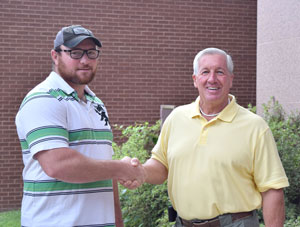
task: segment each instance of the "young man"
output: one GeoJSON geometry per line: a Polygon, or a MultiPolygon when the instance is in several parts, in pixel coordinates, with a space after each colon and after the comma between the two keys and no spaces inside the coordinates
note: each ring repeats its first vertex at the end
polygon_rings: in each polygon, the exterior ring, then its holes
{"type": "Polygon", "coordinates": [[[22,103],[16,117],[17,131],[22,147],[24,166],[23,174],[24,186],[24,191],[21,214],[21,225],[33,227],[79,226],[123,226],[116,179],[122,179],[134,182],[143,182],[143,168],[135,168],[123,161],[111,160],[113,155],[112,144],[113,137],[106,109],[103,103],[87,86],[93,79],[96,74],[101,44],[91,31],[78,25],[61,28],[54,41],[54,48],[50,51],[53,62],[53,70],[47,78],[28,93],[22,103]]]}

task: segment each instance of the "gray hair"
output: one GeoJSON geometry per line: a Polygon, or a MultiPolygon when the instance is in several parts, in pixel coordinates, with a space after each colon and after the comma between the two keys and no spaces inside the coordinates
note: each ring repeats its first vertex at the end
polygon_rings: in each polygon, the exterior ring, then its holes
{"type": "Polygon", "coordinates": [[[224,51],[220,49],[216,48],[208,48],[201,50],[195,57],[193,63],[193,70],[194,70],[193,74],[196,75],[198,74],[199,68],[199,62],[201,58],[205,55],[213,54],[217,54],[222,55],[226,57],[227,68],[230,73],[233,74],[233,71],[234,67],[233,62],[231,56],[224,51]]]}

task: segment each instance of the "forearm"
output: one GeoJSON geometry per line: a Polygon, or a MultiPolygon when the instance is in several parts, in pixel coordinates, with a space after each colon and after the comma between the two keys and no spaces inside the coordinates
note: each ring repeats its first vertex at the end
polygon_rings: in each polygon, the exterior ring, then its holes
{"type": "Polygon", "coordinates": [[[74,150],[66,148],[60,148],[47,151],[42,151],[36,156],[46,174],[52,177],[62,181],[73,183],[84,183],[110,179],[116,179],[123,178],[129,176],[135,176],[130,165],[118,160],[97,160],[89,158],[85,156],[74,150]]]}
{"type": "Polygon", "coordinates": [[[156,160],[151,158],[152,159],[147,160],[143,165],[144,168],[146,173],[146,177],[145,182],[152,184],[161,184],[166,180],[168,176],[168,172],[166,167],[163,164],[156,160]]]}
{"type": "Polygon", "coordinates": [[[267,227],[283,227],[285,219],[285,213],[284,198],[283,189],[277,189],[279,190],[273,189],[271,189],[267,191],[262,193],[263,201],[263,214],[265,225],[267,227]]]}

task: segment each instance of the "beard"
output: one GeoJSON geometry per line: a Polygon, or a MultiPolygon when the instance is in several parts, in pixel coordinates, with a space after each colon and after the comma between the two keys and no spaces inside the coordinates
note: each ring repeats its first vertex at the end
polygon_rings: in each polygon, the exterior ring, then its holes
{"type": "Polygon", "coordinates": [[[91,66],[86,66],[82,68],[87,69],[89,69],[89,71],[85,72],[81,72],[75,69],[73,69],[69,67],[60,59],[58,61],[57,71],[58,69],[58,74],[71,86],[73,85],[71,84],[78,85],[86,85],[88,84],[94,79],[96,72],[97,67],[93,69],[91,66]]]}

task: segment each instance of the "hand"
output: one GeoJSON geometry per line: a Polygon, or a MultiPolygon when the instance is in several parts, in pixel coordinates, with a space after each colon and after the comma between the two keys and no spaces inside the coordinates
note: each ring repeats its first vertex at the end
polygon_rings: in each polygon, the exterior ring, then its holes
{"type": "Polygon", "coordinates": [[[140,186],[145,182],[146,176],[146,172],[144,168],[141,164],[139,160],[136,158],[131,158],[126,156],[120,161],[122,161],[129,165],[128,167],[130,171],[129,176],[128,174],[125,178],[119,179],[118,178],[119,183],[123,185],[125,187],[129,189],[134,189],[140,186]]]}

